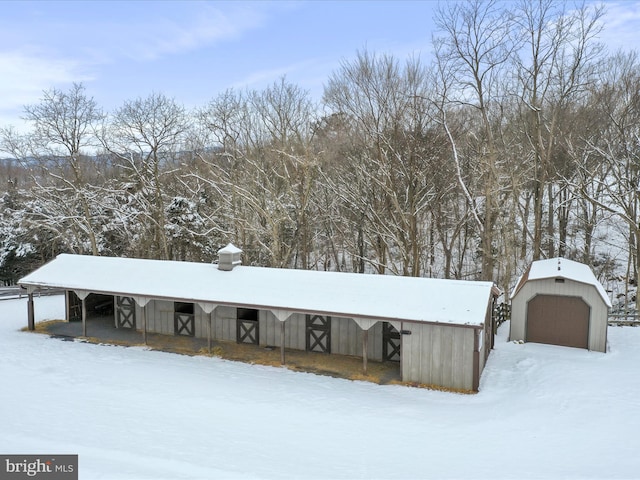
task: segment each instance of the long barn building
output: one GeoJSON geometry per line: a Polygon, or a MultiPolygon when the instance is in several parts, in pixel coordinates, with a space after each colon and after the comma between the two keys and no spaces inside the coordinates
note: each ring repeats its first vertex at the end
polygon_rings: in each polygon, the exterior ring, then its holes
{"type": "Polygon", "coordinates": [[[170,335],[183,335],[281,348],[284,362],[284,348],[348,355],[362,356],[365,370],[367,360],[384,361],[399,361],[401,381],[477,392],[482,371],[493,344],[494,321],[493,305],[499,292],[491,282],[482,282],[243,266],[240,261],[241,251],[231,244],[219,251],[219,263],[215,264],[62,254],[18,282],[29,292],[29,328],[34,329],[34,293],[51,287],[67,291],[67,321],[78,315],[86,335],[87,304],[91,299],[112,304],[114,327],[135,329],[142,332],[145,339],[148,332],[170,335]]]}

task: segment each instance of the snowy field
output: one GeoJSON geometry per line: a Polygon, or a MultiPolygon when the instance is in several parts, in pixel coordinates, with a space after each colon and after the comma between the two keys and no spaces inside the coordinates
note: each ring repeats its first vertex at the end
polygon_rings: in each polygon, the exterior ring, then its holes
{"type": "MultiPolygon", "coordinates": [[[[221,479],[252,478],[331,479],[378,478],[533,479],[640,478],[640,327],[609,328],[609,354],[533,344],[515,344],[506,342],[508,325],[503,326],[482,377],[479,395],[462,395],[397,386],[382,386],[203,357],[190,357],[129,348],[62,341],[18,330],[26,325],[26,300],[0,300],[0,454],[79,454],[80,479],[221,479]]],[[[63,297],[36,298],[37,320],[64,317],[63,297]]]]}

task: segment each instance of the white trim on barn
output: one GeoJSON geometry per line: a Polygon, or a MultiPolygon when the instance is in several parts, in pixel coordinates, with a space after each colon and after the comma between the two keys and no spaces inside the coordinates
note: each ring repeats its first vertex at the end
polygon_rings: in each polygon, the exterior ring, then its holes
{"type": "Polygon", "coordinates": [[[114,296],[114,303],[128,297],[135,301],[135,326],[139,331],[171,334],[182,333],[210,339],[240,341],[238,321],[244,320],[243,335],[258,345],[281,346],[284,362],[284,347],[309,351],[308,328],[318,328],[316,336],[332,343],[331,353],[363,356],[365,371],[367,359],[382,360],[383,323],[393,325],[401,334],[401,376],[404,381],[435,385],[464,390],[477,390],[480,375],[492,344],[493,328],[492,306],[498,291],[491,282],[480,282],[241,266],[238,261],[239,250],[229,244],[225,250],[233,254],[232,265],[219,268],[215,264],[88,256],[63,254],[19,281],[30,293],[43,288],[61,288],[87,296],[86,292],[114,296]],[[194,305],[189,311],[186,301],[194,305]]]}
{"type": "Polygon", "coordinates": [[[583,264],[563,258],[555,258],[533,262],[525,273],[519,279],[511,295],[511,309],[510,340],[519,341],[527,341],[585,348],[595,351],[606,352],[608,308],[612,306],[606,292],[589,267],[583,264]]]}

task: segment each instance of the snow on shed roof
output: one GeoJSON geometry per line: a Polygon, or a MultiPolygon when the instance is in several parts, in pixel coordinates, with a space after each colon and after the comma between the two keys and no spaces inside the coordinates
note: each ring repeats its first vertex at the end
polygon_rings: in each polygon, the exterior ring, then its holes
{"type": "Polygon", "coordinates": [[[215,264],[61,254],[55,259],[20,280],[19,284],[26,287],[49,287],[109,294],[201,302],[266,309],[270,308],[347,317],[359,317],[479,326],[483,324],[493,288],[492,282],[481,282],[349,273],[239,266],[230,271],[220,271],[215,264]]]}
{"type": "Polygon", "coordinates": [[[562,278],[594,286],[607,306],[611,308],[611,303],[604,288],[597,279],[588,265],[577,262],[560,257],[536,261],[533,261],[528,270],[518,280],[511,296],[512,299],[527,281],[554,278],[562,278]]]}

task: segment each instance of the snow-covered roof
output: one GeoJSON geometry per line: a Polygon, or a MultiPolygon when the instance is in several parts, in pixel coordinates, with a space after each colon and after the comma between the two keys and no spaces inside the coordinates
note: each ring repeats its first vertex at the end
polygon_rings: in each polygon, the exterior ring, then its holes
{"type": "Polygon", "coordinates": [[[607,306],[611,307],[611,303],[604,288],[597,279],[588,265],[577,262],[560,257],[536,261],[531,264],[527,272],[520,277],[512,293],[511,298],[513,298],[525,283],[530,280],[537,280],[555,278],[562,278],[594,286],[607,306]]]}
{"type": "Polygon", "coordinates": [[[224,305],[314,313],[346,317],[388,319],[476,326],[483,324],[494,285],[490,282],[481,282],[349,273],[239,266],[230,271],[219,270],[215,264],[61,254],[55,259],[20,280],[19,284],[26,287],[49,287],[116,295],[191,301],[224,305]]]}
{"type": "Polygon", "coordinates": [[[218,251],[219,255],[220,253],[239,254],[243,251],[231,243],[229,243],[229,244],[218,251]]]}

